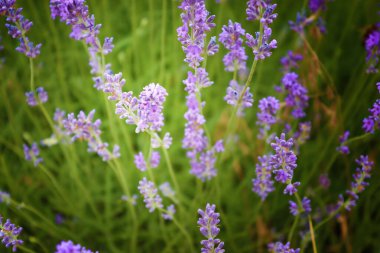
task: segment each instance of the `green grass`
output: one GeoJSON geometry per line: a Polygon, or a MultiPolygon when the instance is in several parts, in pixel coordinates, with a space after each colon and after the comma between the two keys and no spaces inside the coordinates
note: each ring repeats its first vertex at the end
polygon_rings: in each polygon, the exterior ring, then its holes
{"type": "MultiPolygon", "coordinates": [[[[189,68],[183,62],[184,55],[177,40],[176,29],[180,24],[178,0],[125,0],[121,1],[87,0],[88,4],[98,23],[102,24],[101,37],[114,36],[115,49],[107,58],[115,73],[122,72],[127,82],[125,88],[138,94],[144,86],[152,82],[162,84],[170,92],[165,105],[165,125],[163,132],[170,132],[174,140],[169,152],[179,184],[185,197],[176,217],[193,240],[192,249],[188,244],[185,236],[173,222],[163,222],[158,213],[148,213],[140,197],[134,210],[138,218],[134,218],[130,208],[120,199],[127,189],[133,194],[138,193],[137,186],[143,175],[133,164],[133,155],[140,150],[147,154],[149,148],[148,135],[134,133],[134,127],[126,124],[115,115],[113,103],[105,102],[103,94],[93,88],[86,49],[82,44],[69,38],[69,28],[56,20],[51,20],[48,1],[34,1],[18,0],[17,4],[24,8],[23,14],[35,24],[27,34],[32,41],[43,43],[41,54],[34,62],[36,87],[43,86],[49,93],[49,100],[45,107],[51,117],[57,107],[69,112],[96,110],[95,117],[102,119],[102,140],[121,146],[120,171],[87,151],[86,144],[58,145],[41,150],[47,173],[24,160],[22,145],[49,137],[52,132],[46,119],[39,109],[28,107],[23,94],[29,90],[30,72],[28,58],[14,50],[17,43],[6,34],[4,17],[0,21],[2,43],[6,49],[0,53],[6,59],[0,70],[0,190],[9,191],[13,200],[26,206],[0,204],[0,214],[25,228],[22,234],[26,246],[36,252],[54,252],[55,245],[62,240],[71,240],[101,252],[198,252],[202,238],[197,225],[197,209],[205,207],[207,202],[217,204],[217,211],[222,212],[220,237],[225,243],[226,252],[266,252],[266,244],[282,236],[286,238],[294,220],[288,210],[289,197],[282,194],[283,186],[276,183],[276,191],[261,205],[258,197],[251,191],[257,157],[266,149],[265,144],[255,138],[257,131],[256,123],[257,101],[262,97],[275,94],[273,87],[280,83],[282,75],[279,60],[289,50],[298,50],[306,55],[300,71],[302,81],[309,90],[311,98],[307,119],[313,124],[311,139],[301,147],[295,178],[301,182],[300,194],[312,198],[313,211],[335,201],[348,186],[355,168],[354,159],[361,154],[367,154],[376,162],[369,188],[361,194],[357,208],[343,215],[339,222],[331,221],[317,231],[316,238],[319,252],[375,252],[379,249],[380,223],[378,191],[380,187],[378,132],[368,138],[352,143],[350,156],[335,155],[339,135],[346,129],[351,130],[351,137],[362,135],[361,120],[368,115],[368,109],[379,96],[374,86],[380,75],[365,75],[365,53],[363,45],[363,36],[367,27],[378,20],[376,1],[334,1],[329,3],[325,17],[328,33],[320,38],[311,31],[306,36],[326,71],[316,67],[315,61],[296,33],[289,30],[288,20],[294,20],[297,12],[303,8],[304,1],[278,1],[278,18],[271,27],[279,45],[270,58],[260,63],[254,76],[252,88],[256,101],[239,125],[238,132],[240,139],[218,169],[218,179],[203,183],[189,175],[189,164],[181,144],[185,122],[183,115],[186,110],[183,80],[189,68]],[[318,176],[324,172],[329,172],[332,184],[328,191],[318,188],[318,176]],[[63,214],[66,222],[62,225],[55,224],[56,213],[63,214]]],[[[223,100],[231,74],[223,71],[222,59],[225,49],[207,60],[207,68],[214,85],[202,91],[208,128],[214,141],[224,136],[231,109],[223,100]]],[[[211,13],[215,14],[217,27],[211,33],[216,36],[229,19],[242,23],[247,32],[254,33],[258,28],[257,24],[244,20],[245,1],[225,1],[220,5],[211,0],[206,2],[211,13]]],[[[153,171],[156,182],[170,181],[167,165],[163,159],[159,168],[153,171]]],[[[301,239],[297,234],[304,229],[303,218],[292,241],[292,247],[300,247],[301,239]]],[[[248,67],[252,64],[252,55],[249,51],[248,67]]],[[[310,242],[304,252],[312,252],[310,242]]],[[[1,246],[1,252],[9,252],[1,246]]]]}

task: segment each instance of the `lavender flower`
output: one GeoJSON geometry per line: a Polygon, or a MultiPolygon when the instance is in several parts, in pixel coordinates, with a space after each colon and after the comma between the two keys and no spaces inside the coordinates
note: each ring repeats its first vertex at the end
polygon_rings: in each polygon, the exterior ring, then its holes
{"type": "Polygon", "coordinates": [[[369,33],[365,41],[366,57],[366,61],[368,65],[367,69],[367,73],[376,73],[378,72],[378,68],[380,52],[380,25],[377,25],[376,29],[369,33]]]}
{"type": "Polygon", "coordinates": [[[19,245],[23,244],[22,240],[18,238],[22,230],[22,228],[15,225],[11,223],[11,222],[8,218],[4,224],[3,222],[3,218],[4,217],[0,216],[0,237],[1,241],[5,246],[6,248],[11,247],[13,252],[16,252],[19,245]]]}
{"type": "Polygon", "coordinates": [[[138,114],[139,120],[137,124],[136,132],[144,131],[148,130],[153,131],[161,131],[163,124],[164,118],[162,110],[163,110],[163,104],[165,101],[168,94],[164,88],[158,84],[152,83],[145,87],[140,94],[138,104],[138,114]]]}
{"type": "Polygon", "coordinates": [[[244,87],[241,85],[239,85],[237,81],[233,80],[231,80],[225,96],[224,99],[227,103],[234,106],[238,106],[239,103],[240,105],[237,112],[238,117],[239,116],[243,116],[243,111],[244,109],[252,106],[253,102],[253,95],[249,92],[250,88],[248,86],[243,95],[243,91],[244,87]],[[241,101],[238,100],[240,99],[241,101]]]}
{"type": "Polygon", "coordinates": [[[280,107],[280,103],[279,102],[276,98],[269,96],[270,97],[263,98],[259,101],[259,105],[258,106],[260,110],[257,114],[257,120],[256,124],[260,126],[260,133],[259,137],[264,138],[268,130],[269,131],[271,127],[271,126],[277,122],[277,119],[276,114],[280,107]]]}
{"type": "Polygon", "coordinates": [[[258,157],[259,164],[258,162],[256,165],[256,178],[252,180],[253,186],[252,190],[259,195],[262,201],[264,201],[270,192],[274,191],[274,189],[275,189],[273,185],[274,183],[272,179],[271,173],[272,167],[270,164],[270,157],[265,155],[258,157]]]}
{"type": "Polygon", "coordinates": [[[369,110],[371,114],[366,118],[364,118],[362,127],[366,133],[374,133],[375,130],[380,128],[380,99],[377,99],[373,105],[369,110]]]}
{"type": "Polygon", "coordinates": [[[100,137],[101,133],[100,127],[101,123],[100,119],[93,121],[95,110],[93,110],[87,115],[82,111],[76,116],[72,113],[68,114],[66,118],[62,120],[62,126],[64,127],[64,131],[63,131],[66,136],[71,137],[71,141],[82,140],[86,141],[88,144],[88,151],[97,153],[101,157],[103,161],[106,161],[120,157],[120,150],[118,145],[115,145],[112,151],[108,151],[108,143],[102,141],[100,137]]]}
{"type": "Polygon", "coordinates": [[[305,114],[304,109],[308,106],[308,102],[309,98],[307,94],[307,89],[299,83],[297,74],[293,72],[290,72],[285,74],[282,80],[282,84],[283,84],[285,89],[288,93],[285,99],[286,105],[293,108],[292,113],[292,115],[296,118],[301,118],[305,116],[305,114]]]}
{"type": "Polygon", "coordinates": [[[325,174],[321,174],[319,178],[319,182],[320,186],[324,188],[324,189],[328,189],[330,186],[331,182],[327,174],[328,173],[323,173],[325,174]]]}
{"type": "Polygon", "coordinates": [[[245,52],[243,45],[243,41],[242,37],[245,35],[245,31],[239,23],[233,23],[230,19],[227,27],[225,24],[222,28],[222,32],[219,36],[219,41],[225,46],[228,51],[228,53],[224,56],[223,60],[225,67],[226,71],[231,71],[229,72],[238,71],[242,71],[246,70],[246,61],[248,57],[245,52]]]}
{"type": "Polygon", "coordinates": [[[147,166],[142,152],[140,152],[134,156],[134,162],[137,168],[141,171],[145,171],[147,170],[147,166]]]}
{"type": "Polygon", "coordinates": [[[277,14],[273,12],[277,5],[275,4],[271,5],[270,2],[272,1],[268,0],[269,1],[263,0],[249,0],[247,3],[247,7],[246,12],[247,16],[247,20],[260,20],[260,22],[266,25],[270,25],[277,16],[277,14]]]}
{"type": "Polygon", "coordinates": [[[144,177],[142,180],[140,180],[138,188],[140,192],[143,196],[144,198],[144,202],[146,206],[149,210],[149,212],[153,212],[156,208],[160,209],[163,208],[162,199],[158,193],[158,191],[153,182],[149,181],[144,177]]]}
{"type": "Polygon", "coordinates": [[[43,87],[39,87],[36,89],[37,95],[38,96],[36,96],[34,91],[27,92],[25,93],[27,104],[30,106],[36,106],[40,103],[42,104],[47,102],[48,100],[48,94],[44,89],[43,87]]]}
{"type": "Polygon", "coordinates": [[[19,46],[15,49],[30,58],[34,58],[40,54],[41,43],[34,46],[33,42],[28,41],[30,40],[25,35],[32,26],[32,22],[27,19],[21,15],[22,8],[15,9],[15,0],[2,0],[0,3],[0,16],[6,16],[6,26],[8,30],[8,34],[13,38],[19,40],[19,46]]]}
{"type": "Polygon", "coordinates": [[[253,53],[255,56],[255,60],[262,60],[266,58],[271,56],[272,52],[271,51],[276,48],[277,48],[277,41],[274,39],[270,41],[270,37],[272,33],[272,29],[266,26],[265,25],[263,34],[261,36],[260,32],[256,32],[255,37],[248,33],[246,35],[247,42],[246,43],[251,49],[252,47],[253,53]]]}
{"type": "Polygon", "coordinates": [[[298,153],[298,151],[300,146],[304,144],[310,138],[311,126],[311,122],[300,122],[298,126],[298,130],[294,133],[293,137],[295,141],[295,148],[298,153]]]}
{"type": "Polygon", "coordinates": [[[357,170],[355,172],[353,175],[353,181],[351,184],[351,188],[345,192],[348,196],[348,200],[345,202],[343,202],[343,196],[340,196],[340,206],[344,207],[346,210],[350,211],[352,207],[356,206],[356,202],[359,197],[358,194],[362,192],[369,184],[368,182],[365,182],[365,180],[371,177],[371,171],[374,163],[368,159],[368,156],[361,155],[359,159],[356,159],[356,163],[361,167],[355,169],[357,170]]]}
{"type": "Polygon", "coordinates": [[[56,246],[56,250],[55,253],[98,253],[98,251],[94,252],[83,247],[79,244],[76,244],[76,245],[71,241],[62,241],[61,243],[56,246]]]}
{"type": "Polygon", "coordinates": [[[6,203],[4,204],[9,205],[11,201],[11,198],[9,193],[8,192],[0,191],[0,203],[6,203]]]}
{"type": "Polygon", "coordinates": [[[288,51],[287,55],[281,58],[280,62],[283,68],[284,73],[285,72],[289,72],[291,69],[295,68],[295,69],[299,68],[298,62],[303,60],[303,58],[302,54],[298,54],[291,51],[288,51]]]}
{"type": "Polygon", "coordinates": [[[166,182],[162,184],[159,187],[160,191],[162,192],[163,196],[171,198],[174,198],[175,194],[174,190],[171,187],[169,182],[166,182]]]}
{"type": "Polygon", "coordinates": [[[301,202],[302,206],[298,206],[297,203],[293,202],[294,201],[289,201],[289,203],[290,213],[294,216],[295,216],[301,213],[301,212],[310,213],[312,209],[311,208],[311,200],[306,197],[304,197],[301,202]]]}
{"type": "Polygon", "coordinates": [[[206,32],[210,31],[215,25],[213,22],[215,16],[211,15],[211,17],[206,9],[205,2],[204,0],[183,0],[179,7],[182,11],[181,18],[183,25],[177,29],[178,39],[182,43],[182,48],[186,55],[185,62],[189,63],[189,66],[195,69],[204,59],[202,55],[205,46],[205,42],[206,32]]]}
{"type": "Polygon", "coordinates": [[[150,162],[150,164],[151,168],[157,168],[160,162],[160,153],[156,151],[153,151],[151,155],[150,162]]]}
{"type": "Polygon", "coordinates": [[[215,212],[215,205],[207,204],[205,210],[198,209],[198,213],[200,216],[197,223],[200,227],[200,231],[203,236],[207,238],[207,240],[202,240],[201,243],[202,247],[201,252],[204,253],[213,253],[211,252],[219,253],[223,253],[224,249],[223,248],[224,244],[221,240],[216,238],[220,230],[218,227],[219,221],[220,223],[219,217],[219,213],[215,212]]]}
{"type": "Polygon", "coordinates": [[[324,10],[326,7],[326,0],[310,0],[309,3],[309,8],[312,13],[316,13],[319,10],[324,10]]]}
{"type": "Polygon", "coordinates": [[[157,134],[152,134],[151,137],[151,142],[152,148],[157,148],[162,147],[166,149],[167,149],[171,146],[172,142],[172,136],[171,138],[170,133],[165,133],[163,140],[162,138],[161,140],[157,134]]]}
{"type": "Polygon", "coordinates": [[[268,244],[268,248],[270,252],[275,253],[299,253],[300,251],[300,249],[294,249],[290,248],[290,242],[288,242],[285,244],[284,244],[280,242],[274,242],[276,243],[272,243],[268,244]]]}
{"type": "Polygon", "coordinates": [[[290,195],[294,194],[297,190],[296,188],[301,184],[298,182],[292,183],[293,173],[294,169],[298,166],[296,165],[297,157],[291,149],[294,143],[292,137],[288,140],[285,139],[285,135],[286,134],[282,133],[280,138],[275,137],[275,142],[270,143],[272,147],[276,153],[270,157],[270,164],[273,168],[273,172],[275,175],[275,180],[287,185],[284,191],[284,194],[288,194],[290,195]]]}
{"type": "Polygon", "coordinates": [[[349,131],[345,131],[339,138],[340,146],[336,148],[336,150],[343,154],[349,154],[350,152],[349,148],[345,143],[347,140],[350,134],[350,132],[349,131]]]}
{"type": "Polygon", "coordinates": [[[58,225],[62,225],[65,221],[65,219],[62,214],[57,213],[55,216],[55,223],[58,225]]]}
{"type": "Polygon", "coordinates": [[[170,205],[170,207],[169,205],[163,214],[162,212],[162,215],[163,219],[168,220],[173,220],[174,215],[176,212],[175,206],[174,205],[170,205]]]}
{"type": "Polygon", "coordinates": [[[23,147],[25,158],[28,161],[33,161],[34,166],[37,167],[37,165],[43,161],[44,160],[40,157],[39,156],[40,152],[37,143],[32,143],[31,147],[25,144],[24,143],[23,147]]]}
{"type": "Polygon", "coordinates": [[[125,195],[124,194],[121,198],[122,201],[128,202],[134,206],[137,204],[137,201],[136,201],[138,197],[136,194],[134,194],[130,197],[129,197],[125,195]]]}
{"type": "Polygon", "coordinates": [[[305,33],[304,32],[304,28],[310,24],[312,23],[312,21],[311,19],[307,19],[304,13],[297,13],[297,16],[295,21],[289,21],[289,25],[291,30],[293,30],[298,33],[301,34],[305,33]]]}

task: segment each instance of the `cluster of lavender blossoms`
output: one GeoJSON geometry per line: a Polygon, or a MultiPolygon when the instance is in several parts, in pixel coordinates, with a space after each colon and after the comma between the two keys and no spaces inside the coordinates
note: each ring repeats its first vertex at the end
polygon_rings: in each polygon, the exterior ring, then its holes
{"type": "Polygon", "coordinates": [[[371,31],[367,36],[365,42],[366,57],[366,61],[368,66],[366,71],[368,72],[366,73],[377,73],[379,68],[380,47],[380,23],[376,24],[376,28],[371,31]]]}
{"type": "Polygon", "coordinates": [[[60,136],[56,137],[63,140],[67,137],[71,142],[78,141],[86,141],[88,145],[88,151],[96,153],[101,157],[103,161],[108,161],[112,159],[120,157],[120,150],[118,145],[114,145],[113,150],[109,152],[108,146],[110,145],[106,142],[103,142],[100,137],[101,133],[100,127],[101,125],[101,119],[94,120],[95,110],[90,111],[87,116],[82,110],[77,116],[73,113],[69,113],[66,117],[66,112],[57,109],[54,115],[54,120],[56,123],[56,131],[60,136]]]}
{"type": "Polygon", "coordinates": [[[7,247],[11,247],[13,252],[16,252],[18,246],[24,243],[23,242],[22,240],[18,238],[23,228],[15,226],[8,218],[4,224],[3,222],[3,218],[4,217],[0,216],[0,238],[2,243],[7,247]]]}
{"type": "Polygon", "coordinates": [[[201,243],[202,247],[201,252],[204,253],[222,253],[226,251],[223,248],[224,244],[221,240],[216,238],[220,230],[218,227],[219,221],[220,223],[219,217],[219,213],[215,212],[215,205],[207,204],[205,210],[198,209],[198,212],[200,216],[197,223],[200,227],[200,231],[203,236],[207,238],[207,240],[202,240],[201,243]]]}
{"type": "Polygon", "coordinates": [[[292,150],[294,143],[292,138],[286,140],[283,132],[280,138],[275,137],[275,142],[271,143],[271,145],[275,152],[275,154],[271,155],[270,160],[270,165],[272,166],[273,172],[275,175],[275,180],[282,183],[287,185],[284,191],[284,195],[285,194],[293,195],[296,191],[297,193],[297,188],[300,184],[300,182],[292,182],[294,170],[297,166],[297,157],[292,150]]]}
{"type": "Polygon", "coordinates": [[[27,104],[32,107],[36,106],[40,103],[46,103],[48,100],[48,94],[44,89],[43,87],[38,87],[36,90],[36,92],[32,91],[28,92],[25,93],[27,104]]]}
{"type": "Polygon", "coordinates": [[[177,29],[178,39],[181,42],[183,51],[186,55],[185,60],[193,70],[188,72],[188,77],[183,82],[187,91],[186,102],[188,109],[184,116],[186,121],[184,138],[182,144],[183,148],[187,149],[187,156],[190,160],[191,169],[190,173],[202,180],[208,180],[217,175],[215,167],[216,158],[216,154],[224,150],[222,141],[217,141],[213,147],[210,144],[211,140],[207,137],[205,127],[206,120],[203,115],[203,108],[205,104],[201,99],[201,89],[211,86],[214,83],[209,80],[208,74],[205,68],[199,67],[201,63],[207,55],[212,55],[216,53],[218,49],[214,38],[212,38],[206,47],[206,32],[210,31],[215,25],[213,22],[215,16],[209,14],[206,8],[204,0],[183,0],[179,7],[183,11],[181,17],[183,25],[177,29]]]}
{"type": "Polygon", "coordinates": [[[275,190],[274,186],[274,182],[272,179],[272,167],[270,163],[270,156],[265,155],[258,157],[259,164],[256,164],[256,178],[252,180],[253,186],[252,190],[259,195],[262,201],[264,201],[270,192],[274,191],[275,190]]]}
{"type": "Polygon", "coordinates": [[[268,244],[268,249],[270,253],[299,253],[300,251],[300,249],[294,249],[290,248],[290,242],[288,242],[285,244],[284,244],[280,242],[274,242],[276,243],[272,243],[268,244]]]}
{"type": "Polygon", "coordinates": [[[326,6],[328,0],[309,0],[309,5],[308,3],[309,10],[310,12],[308,16],[307,16],[305,12],[299,12],[298,11],[297,16],[295,21],[289,21],[290,28],[296,32],[303,35],[304,31],[305,27],[306,27],[314,23],[315,23],[316,27],[319,31],[320,33],[325,34],[327,33],[327,28],[326,30],[325,22],[321,15],[327,9],[326,6]]]}
{"type": "Polygon", "coordinates": [[[63,241],[57,245],[55,253],[98,253],[98,251],[93,252],[93,251],[87,249],[79,244],[75,244],[71,241],[63,241]]]}
{"type": "Polygon", "coordinates": [[[25,158],[27,161],[32,161],[35,167],[38,167],[36,166],[44,160],[38,155],[40,155],[40,151],[38,147],[37,143],[32,143],[31,147],[26,144],[23,145],[23,149],[25,158]]]}
{"type": "MultiPolygon", "coordinates": [[[[153,212],[156,208],[157,209],[161,212],[161,216],[165,219],[168,220],[172,220],[176,211],[175,206],[173,205],[169,205],[165,210],[163,205],[161,196],[158,194],[158,190],[153,182],[148,180],[145,177],[141,180],[140,180],[138,188],[140,192],[143,196],[145,205],[149,210],[149,212],[153,212]]],[[[164,194],[169,192],[162,191],[161,186],[160,189],[163,193],[165,197],[166,195],[164,194]]],[[[174,195],[174,193],[171,194],[174,195]]]]}
{"type": "MultiPolygon", "coordinates": [[[[58,17],[61,21],[72,27],[71,38],[84,41],[89,47],[91,74],[93,75],[94,87],[108,94],[108,100],[116,102],[116,106],[115,113],[128,124],[136,125],[136,133],[143,132],[147,132],[151,137],[151,142],[152,148],[163,148],[167,149],[170,147],[172,140],[169,133],[166,133],[163,138],[159,137],[158,133],[164,125],[163,105],[168,94],[165,88],[158,84],[152,83],[144,87],[139,97],[135,97],[131,91],[127,92],[121,90],[125,83],[121,73],[113,74],[110,68],[112,66],[104,62],[104,56],[112,52],[113,46],[113,38],[105,37],[103,45],[98,37],[100,31],[101,25],[95,23],[95,16],[89,14],[88,6],[85,4],[85,0],[50,0],[50,7],[53,20],[58,17]]],[[[157,156],[148,158],[157,161],[157,156]]]]}
{"type": "Polygon", "coordinates": [[[349,148],[345,143],[348,139],[350,134],[350,131],[345,131],[339,138],[340,146],[336,148],[341,154],[345,154],[345,155],[350,153],[350,149],[349,148]]]}
{"type": "Polygon", "coordinates": [[[311,212],[312,210],[311,206],[311,202],[309,198],[305,197],[304,197],[301,202],[301,206],[297,205],[297,203],[293,201],[289,201],[289,205],[290,213],[294,216],[296,216],[300,214],[301,213],[305,213],[307,214],[311,212]]]}
{"type": "Polygon", "coordinates": [[[27,19],[21,14],[22,8],[15,8],[16,0],[0,0],[0,16],[6,16],[6,26],[8,30],[8,34],[13,38],[19,40],[19,46],[15,49],[30,58],[34,58],[41,53],[40,52],[41,44],[34,45],[34,43],[30,41],[26,34],[32,26],[32,22],[27,19]]]}
{"type": "MultiPolygon", "coordinates": [[[[377,99],[373,105],[372,108],[369,109],[370,115],[367,117],[363,119],[363,122],[362,127],[366,133],[375,133],[373,132],[377,129],[380,129],[380,99],[377,99]]],[[[380,94],[380,83],[377,83],[377,87],[380,94]]]]}
{"type": "Polygon", "coordinates": [[[263,139],[267,137],[267,133],[270,129],[273,124],[277,123],[278,120],[276,115],[278,110],[280,109],[280,104],[279,100],[274,97],[270,96],[268,97],[262,98],[259,102],[258,108],[261,110],[257,113],[257,120],[256,124],[260,126],[259,133],[259,138],[263,139]]]}
{"type": "Polygon", "coordinates": [[[337,208],[344,208],[349,211],[356,206],[356,202],[359,198],[358,194],[364,191],[364,189],[370,184],[364,180],[371,178],[371,171],[374,163],[368,159],[368,156],[361,155],[356,161],[359,166],[355,171],[353,175],[353,179],[354,179],[351,183],[350,189],[346,191],[347,199],[345,202],[343,195],[339,195],[339,199],[338,203],[337,208]]]}

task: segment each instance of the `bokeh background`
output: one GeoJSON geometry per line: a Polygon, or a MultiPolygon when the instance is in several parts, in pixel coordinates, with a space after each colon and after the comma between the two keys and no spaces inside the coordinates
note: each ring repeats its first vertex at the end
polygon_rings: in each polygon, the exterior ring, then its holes
{"type": "MultiPolygon", "coordinates": [[[[251,190],[257,156],[262,152],[263,143],[251,141],[257,133],[256,121],[257,101],[262,97],[275,94],[274,86],[280,84],[281,75],[279,59],[290,49],[306,55],[300,73],[304,85],[309,88],[311,99],[307,119],[312,122],[311,139],[301,147],[295,176],[302,183],[300,192],[311,197],[314,211],[336,201],[338,194],[344,192],[348,186],[355,168],[354,160],[361,154],[368,154],[376,163],[368,189],[361,194],[357,207],[350,213],[346,213],[337,221],[328,222],[317,234],[319,252],[380,252],[380,206],[379,133],[351,144],[350,156],[341,156],[335,150],[339,135],[345,130],[351,130],[351,136],[363,135],[362,119],[368,115],[368,109],[379,96],[375,87],[380,74],[366,74],[364,39],[371,26],[379,21],[379,6],[376,0],[337,0],[330,2],[324,15],[328,34],[321,35],[314,29],[308,29],[306,35],[319,60],[313,56],[296,33],[289,29],[288,20],[295,20],[296,13],[307,9],[307,0],[278,0],[278,18],[272,25],[273,37],[279,42],[271,57],[260,63],[253,80],[254,104],[239,125],[239,141],[219,169],[219,180],[222,184],[221,199],[215,199],[212,183],[202,184],[189,174],[188,162],[181,144],[185,122],[183,116],[186,110],[183,80],[188,70],[183,60],[184,56],[177,38],[176,29],[180,24],[179,0],[87,0],[90,10],[102,26],[100,37],[114,36],[115,49],[107,58],[114,72],[122,72],[127,82],[125,88],[138,94],[144,86],[152,82],[162,84],[170,92],[165,105],[165,130],[172,134],[174,142],[169,151],[183,192],[195,201],[180,218],[196,243],[202,239],[196,224],[198,208],[203,208],[207,202],[218,204],[217,209],[223,210],[220,238],[225,241],[226,252],[266,252],[265,244],[286,234],[294,220],[288,210],[288,197],[283,195],[280,185],[258,210],[260,200],[251,190]],[[331,180],[330,190],[324,190],[318,186],[318,176],[327,172],[331,180]]],[[[17,43],[6,34],[5,19],[0,19],[0,33],[4,49],[0,54],[3,60],[0,69],[0,190],[9,192],[14,200],[27,206],[0,204],[0,213],[24,228],[23,238],[28,246],[38,252],[52,252],[59,241],[69,239],[100,252],[127,252],[132,230],[129,213],[121,198],[123,192],[116,176],[98,156],[88,153],[85,143],[70,144],[64,153],[58,145],[40,150],[45,164],[71,204],[67,204],[57,193],[46,175],[25,160],[21,144],[48,138],[52,133],[40,110],[26,106],[24,93],[29,90],[30,73],[28,58],[14,50],[17,43]],[[56,224],[57,213],[65,219],[63,224],[56,224]]],[[[132,193],[137,193],[137,185],[142,176],[133,163],[133,155],[139,150],[148,149],[148,136],[134,134],[134,128],[126,124],[112,113],[108,115],[102,94],[93,88],[85,45],[69,38],[69,27],[50,18],[49,3],[45,0],[17,0],[17,5],[24,8],[23,14],[35,24],[28,33],[32,41],[43,44],[40,55],[35,60],[36,86],[42,86],[50,93],[46,107],[51,116],[57,107],[71,113],[96,109],[95,117],[102,119],[103,139],[112,144],[121,145],[123,172],[132,193]]],[[[157,213],[149,214],[140,198],[136,207],[139,218],[138,252],[190,252],[177,228],[169,223],[162,224],[157,213]],[[164,236],[172,243],[167,245],[164,236]]],[[[217,55],[208,59],[208,70],[215,85],[204,90],[205,115],[214,140],[223,137],[230,111],[223,99],[231,74],[224,71],[222,59],[225,52],[223,48],[217,55]]],[[[229,19],[242,23],[247,32],[256,32],[258,25],[245,20],[246,0],[226,0],[218,4],[211,0],[206,0],[210,12],[216,15],[216,28],[211,31],[216,36],[229,19]]],[[[162,182],[169,179],[163,162],[154,175],[162,182]]],[[[298,235],[291,245],[297,246],[301,239],[298,235]]],[[[252,61],[252,54],[249,54],[248,66],[252,61]]],[[[310,243],[304,252],[311,252],[310,243]]],[[[0,252],[9,252],[2,247],[0,252]]]]}

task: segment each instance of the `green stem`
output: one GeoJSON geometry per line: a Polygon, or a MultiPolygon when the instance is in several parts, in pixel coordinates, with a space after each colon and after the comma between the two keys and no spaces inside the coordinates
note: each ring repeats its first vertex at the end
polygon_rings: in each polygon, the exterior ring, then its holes
{"type": "Polygon", "coordinates": [[[347,144],[361,140],[362,140],[372,135],[372,133],[367,133],[365,134],[351,138],[344,142],[343,144],[347,144]]]}
{"type": "Polygon", "coordinates": [[[288,236],[288,241],[291,242],[296,228],[298,224],[300,216],[299,218],[299,214],[298,214],[295,219],[291,228],[290,232],[288,236]]]}
{"type": "Polygon", "coordinates": [[[176,178],[172,164],[172,163],[169,156],[168,152],[166,148],[162,146],[162,150],[168,167],[169,173],[172,179],[175,189],[179,196],[182,196],[179,185],[176,178]]]}
{"type": "Polygon", "coordinates": [[[37,253],[35,251],[28,248],[22,245],[18,245],[20,246],[17,246],[17,248],[24,252],[31,253],[37,253]]]}
{"type": "Polygon", "coordinates": [[[311,217],[309,214],[308,217],[309,225],[311,237],[313,249],[313,253],[317,253],[317,250],[315,238],[313,226],[311,217]]]}

